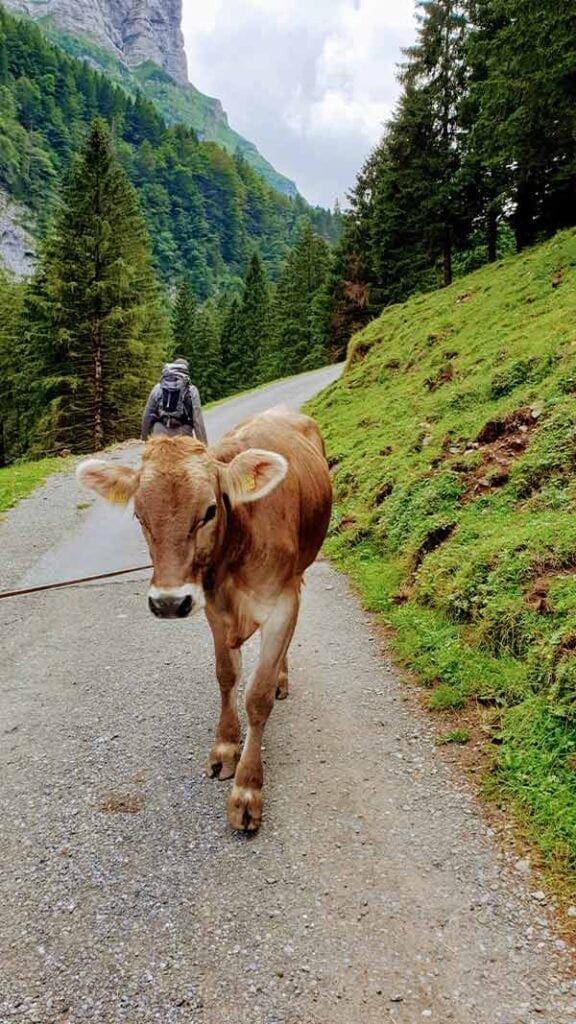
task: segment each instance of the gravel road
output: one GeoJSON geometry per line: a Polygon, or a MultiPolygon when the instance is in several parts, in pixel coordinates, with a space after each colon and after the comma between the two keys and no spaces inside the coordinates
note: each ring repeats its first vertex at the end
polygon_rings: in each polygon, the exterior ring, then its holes
{"type": "MultiPolygon", "coordinates": [[[[0,682],[0,1022],[52,1024],[338,1024],[435,1021],[442,1024],[560,1024],[576,1020],[576,981],[571,954],[551,927],[549,902],[520,863],[501,851],[474,798],[435,746],[428,721],[412,709],[396,675],[379,650],[371,621],[360,609],[344,578],[319,561],[310,572],[292,655],[291,697],[273,711],[266,735],[266,809],[262,831],[253,839],[231,833],[225,822],[225,798],[230,784],[209,780],[203,772],[219,705],[208,629],[203,621],[155,621],[146,609],[146,575],[0,603],[2,678],[0,682]]],[[[1,588],[135,564],[146,555],[131,516],[96,502],[87,507],[71,475],[53,478],[0,522],[1,588]]],[[[210,411],[208,421],[212,437],[246,415],[282,399],[295,407],[330,379],[333,369],[281,384],[210,411]]],[[[137,446],[113,457],[138,459],[137,446]]],[[[255,648],[250,645],[246,665],[254,664],[255,648]]]]}

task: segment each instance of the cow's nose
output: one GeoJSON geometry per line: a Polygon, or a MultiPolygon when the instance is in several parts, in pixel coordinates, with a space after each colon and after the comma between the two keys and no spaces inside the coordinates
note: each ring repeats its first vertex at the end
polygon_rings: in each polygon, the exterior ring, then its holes
{"type": "Polygon", "coordinates": [[[148,602],[150,610],[156,617],[163,618],[183,618],[188,616],[192,610],[193,606],[193,601],[191,595],[187,595],[184,597],[178,596],[164,595],[157,597],[149,596],[148,602]]]}

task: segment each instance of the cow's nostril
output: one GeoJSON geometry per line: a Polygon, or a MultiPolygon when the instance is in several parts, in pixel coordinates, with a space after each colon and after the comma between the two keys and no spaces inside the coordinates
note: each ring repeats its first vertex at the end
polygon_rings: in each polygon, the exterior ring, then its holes
{"type": "Polygon", "coordinates": [[[190,595],[187,595],[182,601],[179,606],[177,612],[177,617],[186,617],[189,615],[192,608],[192,599],[190,595]]]}
{"type": "Polygon", "coordinates": [[[190,594],[183,597],[165,594],[160,596],[149,596],[148,601],[150,610],[157,618],[183,618],[188,616],[193,609],[194,603],[190,594]]]}

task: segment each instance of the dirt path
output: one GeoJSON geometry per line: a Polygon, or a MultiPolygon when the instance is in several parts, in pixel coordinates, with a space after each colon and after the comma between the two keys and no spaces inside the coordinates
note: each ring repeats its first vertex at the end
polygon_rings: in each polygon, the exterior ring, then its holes
{"type": "MultiPolygon", "coordinates": [[[[576,991],[568,953],[550,928],[545,901],[500,852],[470,793],[455,779],[435,748],[427,722],[409,709],[396,676],[379,654],[370,621],[359,609],[344,580],[320,561],[310,574],[292,658],[292,697],[274,710],[267,734],[266,818],[260,835],[250,840],[229,833],[223,812],[228,785],[210,781],[202,774],[218,707],[210,641],[204,622],[160,622],[145,609],[145,577],[1,604],[2,670],[0,693],[1,840],[0,917],[0,1021],[75,1024],[337,1024],[434,1021],[461,1024],[560,1024],[576,1020],[576,991]]],[[[123,564],[141,553],[131,520],[123,518],[119,550],[111,539],[117,526],[100,506],[80,511],[75,483],[67,478],[52,481],[0,524],[0,547],[12,553],[1,585],[93,564],[106,569],[113,556],[123,564]]],[[[304,385],[312,389],[324,379],[312,377],[296,386],[290,400],[295,405],[304,385]]],[[[224,416],[245,415],[230,402],[224,416]]],[[[225,428],[214,409],[211,429],[225,428]]]]}

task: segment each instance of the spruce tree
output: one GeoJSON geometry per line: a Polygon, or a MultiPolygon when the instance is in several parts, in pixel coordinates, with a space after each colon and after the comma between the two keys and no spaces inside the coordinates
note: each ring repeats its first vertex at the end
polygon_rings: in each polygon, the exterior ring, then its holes
{"type": "Polygon", "coordinates": [[[322,319],[320,306],[324,301],[323,293],[329,273],[329,252],[327,244],[315,233],[309,220],[305,219],[301,223],[296,244],[289,257],[278,283],[273,311],[274,323],[275,375],[286,375],[321,366],[326,360],[326,340],[321,327],[322,319]]]}
{"type": "Polygon", "coordinates": [[[576,61],[576,9],[572,0],[560,0],[553,4],[536,3],[532,0],[468,0],[469,15],[473,26],[469,49],[473,111],[472,142],[488,178],[494,182],[493,192],[499,199],[499,208],[511,208],[518,249],[573,223],[576,206],[576,114],[574,76],[576,61]]]}
{"type": "Polygon", "coordinates": [[[237,297],[233,296],[228,303],[223,316],[220,339],[221,343],[222,377],[223,395],[230,395],[242,390],[245,373],[246,357],[246,337],[244,333],[244,325],[241,314],[242,310],[241,302],[237,297]]]}
{"type": "Polygon", "coordinates": [[[186,273],[181,279],[175,301],[172,318],[172,336],[171,357],[181,356],[187,358],[189,362],[197,355],[192,349],[192,337],[196,312],[196,301],[190,276],[186,273]]]}
{"type": "Polygon", "coordinates": [[[222,360],[220,345],[220,335],[215,313],[210,303],[206,303],[196,311],[191,330],[189,334],[189,348],[184,354],[189,360],[191,377],[193,382],[199,390],[202,401],[207,402],[216,400],[222,396],[224,388],[222,360]]]}
{"type": "Polygon", "coordinates": [[[168,342],[168,328],[152,264],[149,239],[136,196],[114,154],[105,125],[96,120],[63,189],[60,210],[27,295],[24,344],[26,375],[32,375],[36,383],[33,413],[37,447],[51,449],[65,447],[75,451],[89,451],[136,432],[143,403],[159,369],[168,342]]]}
{"type": "Polygon", "coordinates": [[[396,188],[404,191],[403,199],[406,214],[411,204],[414,215],[419,216],[421,235],[431,260],[438,254],[442,263],[442,281],[445,286],[452,281],[452,254],[462,215],[459,173],[461,162],[461,108],[466,92],[465,50],[467,27],[462,0],[418,0],[419,18],[418,38],[416,44],[405,51],[407,59],[400,76],[404,91],[398,114],[391,128],[389,145],[396,188]]]}
{"type": "Polygon", "coordinates": [[[244,351],[237,363],[238,384],[242,388],[249,388],[259,381],[266,358],[266,353],[269,345],[271,328],[270,319],[270,304],[269,283],[259,255],[255,252],[251,257],[246,276],[240,318],[239,335],[244,341],[244,351]]]}

